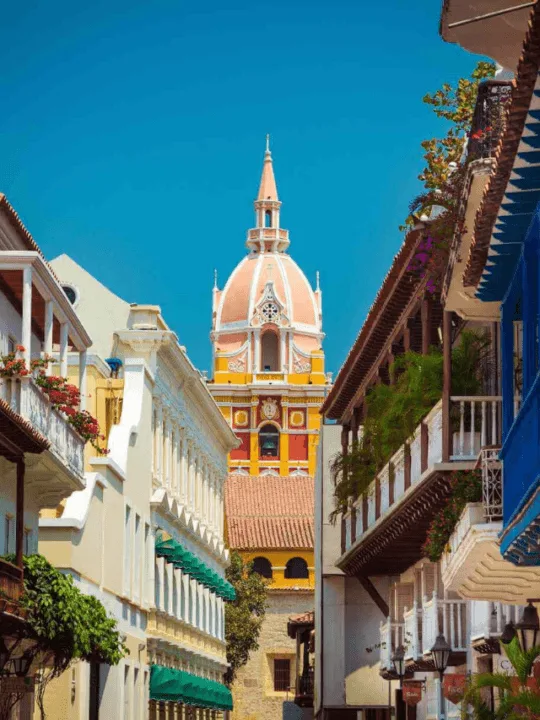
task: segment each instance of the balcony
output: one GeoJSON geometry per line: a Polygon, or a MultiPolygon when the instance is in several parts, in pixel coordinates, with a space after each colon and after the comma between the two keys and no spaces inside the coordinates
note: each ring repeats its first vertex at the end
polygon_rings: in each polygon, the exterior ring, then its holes
{"type": "Polygon", "coordinates": [[[507,81],[487,80],[479,85],[478,92],[467,149],[468,159],[473,160],[493,158],[505,126],[506,109],[511,98],[512,83],[507,81]]]}
{"type": "Polygon", "coordinates": [[[512,622],[516,624],[520,619],[523,608],[517,605],[506,604],[501,602],[475,601],[470,603],[471,626],[471,644],[476,651],[484,654],[488,653],[501,654],[499,639],[507,623],[512,622]]]}
{"type": "Polygon", "coordinates": [[[11,623],[24,618],[25,614],[19,602],[23,592],[23,573],[20,568],[0,558],[0,628],[7,629],[11,623]]]}
{"type": "MultiPolygon", "coordinates": [[[[62,498],[74,491],[84,489],[84,450],[85,442],[67,421],[63,415],[53,408],[47,397],[29,376],[25,377],[4,378],[0,380],[0,397],[50,443],[50,449],[38,455],[26,454],[25,459],[26,470],[25,481],[30,487],[34,484],[39,495],[40,507],[56,507],[62,498]]],[[[6,461],[4,473],[15,473],[14,466],[6,461]]]]}
{"type": "Polygon", "coordinates": [[[466,601],[458,599],[440,599],[435,591],[430,598],[425,598],[420,606],[415,602],[410,610],[406,608],[403,614],[403,620],[392,621],[388,620],[380,625],[380,663],[383,674],[387,674],[393,667],[391,659],[397,647],[402,644],[405,649],[405,661],[408,672],[413,672],[433,669],[431,658],[431,650],[438,635],[443,632],[453,649],[449,665],[460,665],[463,661],[467,646],[467,624],[466,601]]]}
{"type": "Polygon", "coordinates": [[[450,491],[450,473],[455,470],[473,469],[482,447],[500,440],[500,398],[496,396],[474,397],[452,397],[448,417],[443,414],[442,402],[437,403],[419,426],[408,444],[400,448],[375,478],[367,493],[355,501],[353,510],[345,516],[345,551],[338,563],[339,567],[350,574],[375,575],[393,575],[403,572],[423,557],[422,548],[428,527],[434,515],[445,503],[450,491]],[[450,438],[449,461],[443,461],[443,435],[450,438]]]}
{"type": "Polygon", "coordinates": [[[482,449],[479,460],[482,473],[482,502],[467,505],[450,539],[448,550],[441,559],[442,580],[446,589],[457,592],[463,598],[482,601],[502,601],[511,605],[525,605],[528,597],[536,596],[540,589],[540,568],[528,567],[517,567],[502,557],[499,538],[502,529],[503,499],[502,472],[498,448],[487,448],[482,449]]]}

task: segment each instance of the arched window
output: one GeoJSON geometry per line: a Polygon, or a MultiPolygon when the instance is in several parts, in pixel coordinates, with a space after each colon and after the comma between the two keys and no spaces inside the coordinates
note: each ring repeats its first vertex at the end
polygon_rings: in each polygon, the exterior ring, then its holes
{"type": "Polygon", "coordinates": [[[279,340],[278,336],[275,332],[268,330],[261,336],[261,364],[264,372],[274,372],[279,371],[280,367],[279,348],[279,340]]]}
{"type": "Polygon", "coordinates": [[[260,458],[279,458],[279,431],[275,426],[267,424],[262,427],[259,432],[259,438],[260,458]]]}
{"type": "Polygon", "coordinates": [[[263,557],[258,557],[253,560],[252,571],[260,575],[265,578],[272,579],[273,575],[271,563],[267,558],[263,557]]]}
{"type": "Polygon", "coordinates": [[[272,214],[271,210],[266,210],[265,213],[265,227],[268,228],[272,227],[272,214]]]}
{"type": "Polygon", "coordinates": [[[307,563],[305,560],[299,557],[294,557],[287,562],[284,574],[285,578],[292,579],[309,579],[309,573],[307,563]]]}

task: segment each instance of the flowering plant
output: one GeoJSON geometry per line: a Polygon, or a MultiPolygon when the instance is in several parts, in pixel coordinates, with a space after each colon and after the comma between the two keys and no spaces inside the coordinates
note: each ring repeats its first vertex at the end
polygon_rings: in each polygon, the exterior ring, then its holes
{"type": "Polygon", "coordinates": [[[2,364],[0,367],[0,377],[4,377],[25,376],[29,374],[29,371],[26,365],[25,359],[20,354],[26,349],[21,345],[17,345],[14,351],[0,357],[2,364]]]}
{"type": "Polygon", "coordinates": [[[454,472],[451,482],[451,495],[448,499],[446,504],[434,517],[429,527],[426,540],[423,546],[424,555],[434,562],[439,561],[444,552],[448,550],[448,543],[466,505],[471,502],[478,502],[482,500],[482,482],[480,470],[454,472]]]}

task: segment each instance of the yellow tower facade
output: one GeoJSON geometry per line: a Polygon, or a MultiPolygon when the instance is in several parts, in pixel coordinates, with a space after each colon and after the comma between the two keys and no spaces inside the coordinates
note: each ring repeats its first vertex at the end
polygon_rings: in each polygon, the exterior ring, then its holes
{"type": "Polygon", "coordinates": [[[314,478],[320,423],[319,409],[325,397],[329,381],[324,370],[322,299],[318,278],[314,289],[288,252],[289,232],[280,226],[281,203],[278,196],[271,153],[267,143],[259,191],[255,203],[255,227],[247,231],[246,252],[221,290],[215,282],[213,293],[212,343],[214,356],[213,379],[209,387],[222,412],[240,441],[229,457],[229,473],[225,493],[226,528],[228,545],[254,563],[254,569],[270,579],[269,604],[258,651],[253,654],[234,685],[235,718],[254,720],[285,717],[283,704],[294,699],[295,669],[295,644],[287,635],[287,617],[313,609],[314,573],[313,539],[314,509],[314,478]]]}

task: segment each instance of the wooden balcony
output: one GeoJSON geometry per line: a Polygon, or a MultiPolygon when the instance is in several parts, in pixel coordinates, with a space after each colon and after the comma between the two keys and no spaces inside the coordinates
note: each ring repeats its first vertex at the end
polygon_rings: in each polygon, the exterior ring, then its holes
{"type": "Polygon", "coordinates": [[[0,559],[0,627],[2,630],[14,621],[24,619],[25,613],[20,604],[20,600],[24,591],[23,578],[23,571],[18,567],[10,563],[3,559],[0,559]]]}
{"type": "Polygon", "coordinates": [[[389,575],[401,573],[423,557],[422,548],[430,522],[437,511],[445,504],[450,492],[450,474],[454,471],[474,468],[482,447],[500,441],[500,397],[455,397],[451,398],[449,414],[444,416],[442,402],[438,402],[418,427],[408,444],[400,448],[375,478],[368,491],[354,502],[352,511],[345,516],[345,551],[337,565],[348,574],[365,575],[389,575]],[[448,461],[443,460],[443,437],[445,433],[450,437],[451,445],[448,461]]]}

